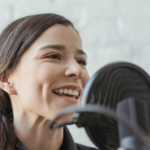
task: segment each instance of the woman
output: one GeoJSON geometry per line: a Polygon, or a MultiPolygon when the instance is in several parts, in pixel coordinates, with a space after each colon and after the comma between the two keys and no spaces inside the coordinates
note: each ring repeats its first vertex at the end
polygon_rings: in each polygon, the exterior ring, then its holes
{"type": "Polygon", "coordinates": [[[54,14],[39,14],[25,17],[15,21],[8,26],[2,33],[0,37],[0,75],[1,79],[0,84],[1,89],[0,94],[0,119],[1,117],[0,126],[0,149],[5,150],[17,149],[21,150],[25,149],[32,150],[75,150],[91,150],[95,148],[90,148],[77,144],[75,144],[67,128],[63,129],[55,130],[48,129],[47,121],[53,119],[59,111],[66,107],[76,104],[80,101],[80,97],[84,87],[89,77],[86,67],[86,55],[82,48],[81,41],[79,36],[72,23],[64,17],[54,14]]]}

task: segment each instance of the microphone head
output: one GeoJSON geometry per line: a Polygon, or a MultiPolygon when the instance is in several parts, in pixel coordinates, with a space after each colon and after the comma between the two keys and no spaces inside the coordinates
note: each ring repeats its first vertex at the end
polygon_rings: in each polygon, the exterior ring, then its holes
{"type": "MultiPolygon", "coordinates": [[[[87,83],[82,95],[82,105],[89,104],[94,104],[111,108],[112,109],[116,110],[117,103],[125,99],[131,98],[135,99],[139,99],[145,101],[148,105],[150,102],[150,79],[148,74],[143,70],[139,67],[133,64],[124,62],[119,62],[117,63],[113,63],[108,65],[97,71],[93,77],[87,83]]],[[[85,126],[85,129],[89,137],[95,145],[101,149],[110,150],[116,150],[119,146],[119,142],[118,125],[117,121],[107,116],[100,117],[102,116],[100,115],[95,116],[97,117],[98,119],[97,126],[91,127],[85,126]]],[[[88,114],[92,116],[90,117],[94,116],[96,115],[94,114],[88,114]]],[[[149,118],[150,116],[150,108],[149,111],[149,118]]]]}

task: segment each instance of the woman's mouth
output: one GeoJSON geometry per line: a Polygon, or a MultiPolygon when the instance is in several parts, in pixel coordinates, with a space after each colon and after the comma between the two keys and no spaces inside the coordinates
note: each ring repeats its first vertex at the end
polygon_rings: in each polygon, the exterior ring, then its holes
{"type": "Polygon", "coordinates": [[[56,95],[61,97],[68,101],[75,103],[78,102],[81,90],[80,89],[76,89],[72,90],[74,89],[70,89],[64,88],[65,89],[61,88],[60,89],[54,90],[53,93],[56,94],[56,95]]]}

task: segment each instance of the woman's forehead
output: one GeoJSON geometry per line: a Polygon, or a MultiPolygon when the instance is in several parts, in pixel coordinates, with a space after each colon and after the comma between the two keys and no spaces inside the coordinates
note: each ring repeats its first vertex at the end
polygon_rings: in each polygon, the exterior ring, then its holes
{"type": "Polygon", "coordinates": [[[38,53],[42,51],[52,49],[64,51],[69,51],[67,50],[74,52],[78,54],[84,55],[86,56],[85,52],[83,51],[81,41],[79,36],[75,30],[71,26],[67,26],[59,24],[56,24],[49,28],[39,36],[39,38],[33,42],[31,46],[28,48],[30,52],[28,53],[38,53]],[[71,50],[75,49],[74,50],[74,51],[71,50]]]}
{"type": "Polygon", "coordinates": [[[76,31],[70,26],[67,26],[59,24],[57,24],[53,25],[53,26],[49,28],[44,32],[43,33],[40,37],[40,38],[44,38],[59,39],[64,38],[62,39],[68,38],[68,40],[74,40],[80,42],[81,42],[80,38],[76,31]]]}
{"type": "Polygon", "coordinates": [[[41,47],[43,47],[47,45],[62,45],[66,47],[69,45],[73,47],[77,47],[75,48],[80,49],[82,50],[82,46],[80,38],[76,31],[70,26],[66,26],[59,24],[57,24],[49,28],[44,32],[41,35],[32,45],[38,47],[36,46],[40,47],[38,49],[41,47]]]}

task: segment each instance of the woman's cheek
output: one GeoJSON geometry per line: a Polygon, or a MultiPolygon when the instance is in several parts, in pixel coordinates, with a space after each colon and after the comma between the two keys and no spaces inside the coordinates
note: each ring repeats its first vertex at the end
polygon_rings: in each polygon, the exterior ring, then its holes
{"type": "Polygon", "coordinates": [[[47,99],[48,96],[48,98],[51,97],[52,88],[55,84],[56,82],[57,84],[59,77],[60,79],[61,74],[61,70],[60,66],[52,65],[48,65],[50,66],[44,66],[46,67],[42,66],[44,67],[40,70],[39,71],[37,74],[36,81],[39,87],[38,89],[40,89],[39,93],[41,90],[44,99],[47,99]]]}

